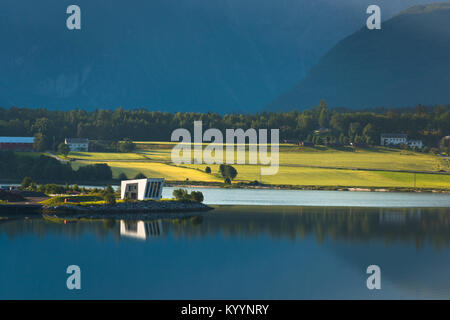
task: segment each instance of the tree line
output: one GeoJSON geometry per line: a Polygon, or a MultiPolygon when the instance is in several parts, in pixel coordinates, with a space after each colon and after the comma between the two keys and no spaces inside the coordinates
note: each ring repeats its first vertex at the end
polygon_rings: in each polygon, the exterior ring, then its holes
{"type": "Polygon", "coordinates": [[[95,182],[99,181],[103,182],[112,180],[112,169],[106,164],[95,164],[80,167],[78,170],[73,170],[69,163],[63,163],[53,158],[43,155],[36,157],[19,155],[9,151],[0,152],[0,179],[21,179],[28,177],[35,181],[41,182],[46,181],[51,181],[66,182],[70,183],[80,181],[91,182],[95,182]]]}
{"type": "MultiPolygon", "coordinates": [[[[77,110],[64,111],[43,109],[32,109],[12,107],[8,109],[0,108],[0,136],[35,136],[37,151],[52,149],[56,150],[64,138],[88,138],[92,140],[121,141],[126,139],[138,141],[170,141],[173,130],[184,127],[192,132],[194,120],[202,120],[204,128],[217,128],[224,133],[226,129],[280,129],[280,140],[309,141],[318,144],[332,144],[365,143],[371,145],[379,144],[380,133],[406,133],[410,139],[422,139],[425,145],[437,148],[442,137],[450,134],[450,106],[419,106],[412,108],[391,110],[381,109],[358,111],[343,109],[329,109],[323,100],[319,105],[301,112],[295,110],[288,112],[264,112],[253,114],[231,114],[178,112],[174,113],[144,110],[146,109],[126,110],[120,108],[113,110],[97,110],[93,111],[77,110]]],[[[133,148],[128,143],[125,147],[133,148]]]]}

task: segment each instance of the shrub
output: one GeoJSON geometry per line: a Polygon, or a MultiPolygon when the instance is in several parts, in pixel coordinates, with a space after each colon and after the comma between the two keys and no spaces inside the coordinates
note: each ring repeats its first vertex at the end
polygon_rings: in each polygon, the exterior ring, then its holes
{"type": "Polygon", "coordinates": [[[202,201],[203,203],[204,198],[203,193],[199,191],[192,191],[190,197],[191,195],[191,200],[197,202],[201,203],[202,201]]]}
{"type": "Polygon", "coordinates": [[[211,169],[208,165],[205,169],[205,172],[209,174],[211,173],[211,169]]]}
{"type": "Polygon", "coordinates": [[[106,204],[111,205],[112,205],[116,204],[116,200],[114,194],[112,193],[107,193],[106,195],[105,193],[104,199],[106,203],[106,204]]]}
{"type": "Polygon", "coordinates": [[[188,190],[182,189],[176,189],[173,191],[173,195],[176,200],[182,201],[186,201],[203,202],[204,198],[203,193],[199,191],[192,191],[190,195],[187,191],[188,190]]]}
{"type": "Polygon", "coordinates": [[[176,189],[173,191],[173,195],[176,200],[186,200],[188,194],[187,190],[183,189],[176,189]]]}
{"type": "Polygon", "coordinates": [[[435,148],[431,148],[430,151],[430,153],[435,154],[439,154],[439,149],[435,148]]]}

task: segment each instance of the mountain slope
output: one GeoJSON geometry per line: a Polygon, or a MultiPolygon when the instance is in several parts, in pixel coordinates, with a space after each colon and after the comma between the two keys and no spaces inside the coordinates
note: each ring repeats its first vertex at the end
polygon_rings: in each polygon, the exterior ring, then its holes
{"type": "Polygon", "coordinates": [[[271,110],[289,110],[293,108],[303,109],[318,104],[321,99],[325,99],[328,105],[335,107],[362,108],[371,107],[403,107],[421,104],[429,105],[450,103],[450,3],[441,3],[430,5],[413,7],[383,23],[381,30],[370,30],[364,28],[341,41],[327,53],[297,86],[271,103],[267,108],[271,110]]]}
{"type": "Polygon", "coordinates": [[[134,0],[122,1],[100,0],[76,0],[82,11],[82,31],[68,31],[65,26],[66,7],[74,2],[70,0],[40,0],[37,8],[35,0],[2,0],[0,12],[0,106],[45,107],[66,109],[76,107],[90,109],[107,107],[144,108],[166,111],[258,111],[288,88],[293,87],[332,45],[358,28],[365,19],[365,10],[369,4],[380,4],[383,8],[383,17],[386,18],[414,3],[428,3],[432,0],[189,0],[134,0]]]}

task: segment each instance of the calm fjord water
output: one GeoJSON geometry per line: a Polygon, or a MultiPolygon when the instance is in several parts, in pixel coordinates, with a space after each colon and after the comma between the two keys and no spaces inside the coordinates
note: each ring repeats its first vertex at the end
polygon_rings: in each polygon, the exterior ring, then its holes
{"type": "MultiPolygon", "coordinates": [[[[204,203],[214,205],[250,205],[273,206],[281,205],[304,206],[319,206],[386,207],[450,207],[450,194],[436,193],[374,192],[362,192],[358,191],[352,192],[337,191],[297,190],[251,189],[231,189],[209,188],[184,188],[190,191],[201,191],[204,195],[204,203]]],[[[172,198],[173,187],[166,187],[163,191],[162,198],[172,198]]]]}
{"type": "MultiPolygon", "coordinates": [[[[321,207],[277,206],[216,206],[215,210],[188,218],[150,221],[81,221],[69,224],[37,218],[10,220],[0,220],[0,299],[94,299],[265,299],[356,298],[450,298],[450,208],[448,195],[428,201],[447,201],[447,206],[431,208],[431,203],[423,202],[429,208],[412,208],[402,207],[380,208],[325,206],[321,207]],[[82,290],[69,291],[66,287],[66,267],[73,264],[80,266],[82,290]],[[368,290],[366,268],[373,263],[381,267],[381,290],[368,290]]],[[[309,197],[317,200],[320,192],[309,197]]],[[[402,203],[391,198],[390,202],[402,203]]],[[[375,193],[364,193],[369,197],[375,193]]],[[[338,194],[357,194],[342,192],[338,194]]]]}

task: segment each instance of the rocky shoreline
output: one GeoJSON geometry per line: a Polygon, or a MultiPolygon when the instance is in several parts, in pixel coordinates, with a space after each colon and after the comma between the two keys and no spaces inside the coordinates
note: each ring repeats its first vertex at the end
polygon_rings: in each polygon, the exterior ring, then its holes
{"type": "Polygon", "coordinates": [[[43,206],[42,209],[43,214],[61,218],[79,218],[102,219],[106,218],[117,219],[134,219],[157,218],[174,218],[189,215],[193,213],[213,210],[213,208],[202,203],[177,201],[144,201],[138,202],[119,203],[114,205],[94,205],[88,206],[70,205],[48,206],[43,206]]]}

